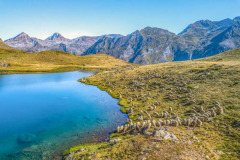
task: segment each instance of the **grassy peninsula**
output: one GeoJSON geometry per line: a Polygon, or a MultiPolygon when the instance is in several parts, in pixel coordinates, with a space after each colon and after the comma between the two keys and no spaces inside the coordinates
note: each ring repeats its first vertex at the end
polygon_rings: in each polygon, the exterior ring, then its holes
{"type": "Polygon", "coordinates": [[[55,72],[70,71],[82,69],[102,69],[119,67],[129,65],[133,65],[122,60],[103,54],[92,55],[82,56],[74,55],[69,53],[58,51],[45,51],[37,53],[31,53],[13,49],[0,49],[0,62],[10,65],[7,67],[0,67],[0,74],[17,73],[40,72],[55,72]]]}

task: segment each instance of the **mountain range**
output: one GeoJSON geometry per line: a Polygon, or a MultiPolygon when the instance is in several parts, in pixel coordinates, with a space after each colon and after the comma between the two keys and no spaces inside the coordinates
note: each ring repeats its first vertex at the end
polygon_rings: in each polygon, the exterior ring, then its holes
{"type": "Polygon", "coordinates": [[[124,36],[117,34],[98,36],[93,37],[85,36],[73,39],[64,38],[60,33],[56,33],[44,40],[31,37],[24,33],[22,33],[15,37],[5,41],[5,43],[15,48],[31,52],[37,52],[45,50],[58,50],[80,55],[103,53],[122,59],[129,62],[141,64],[152,64],[164,62],[187,60],[206,57],[213,55],[232,49],[239,48],[240,46],[240,16],[233,19],[226,19],[219,21],[201,20],[189,25],[180,33],[178,35],[167,30],[154,27],[147,27],[141,30],[138,30],[128,35],[124,36]]]}
{"type": "MultiPolygon", "coordinates": [[[[103,36],[94,36],[92,37],[88,36],[84,36],[73,39],[68,39],[64,37],[59,33],[55,33],[44,40],[39,39],[34,37],[30,37],[30,36],[23,32],[13,38],[6,40],[5,43],[15,48],[26,51],[31,52],[38,52],[47,50],[51,50],[62,51],[80,55],[87,49],[100,39],[103,36]]],[[[121,37],[121,35],[115,34],[112,34],[104,36],[114,38],[117,37],[121,37]]]]}

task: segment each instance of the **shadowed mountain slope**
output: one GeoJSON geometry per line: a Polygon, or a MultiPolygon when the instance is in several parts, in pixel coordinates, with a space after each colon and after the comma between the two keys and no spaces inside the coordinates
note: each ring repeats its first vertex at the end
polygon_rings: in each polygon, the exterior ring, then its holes
{"type": "Polygon", "coordinates": [[[237,17],[233,19],[226,19],[219,21],[201,20],[189,25],[189,26],[177,35],[164,29],[153,27],[147,27],[141,30],[138,30],[128,35],[124,36],[117,34],[112,34],[92,37],[88,36],[84,36],[73,39],[64,38],[60,33],[56,33],[44,40],[42,40],[28,36],[26,33],[22,33],[15,37],[5,41],[5,43],[15,48],[31,52],[38,52],[46,50],[51,50],[62,51],[80,55],[85,55],[103,53],[119,58],[128,62],[140,64],[153,64],[174,61],[180,61],[201,58],[211,56],[222,52],[240,47],[240,18],[237,17]]]}
{"type": "Polygon", "coordinates": [[[112,38],[104,37],[100,38],[97,42],[84,52],[83,55],[101,53],[105,53],[130,62],[142,64],[150,64],[173,61],[179,61],[192,59],[201,58],[209,56],[223,52],[232,49],[239,48],[240,46],[239,39],[240,41],[240,31],[239,19],[237,16],[234,20],[228,19],[220,21],[216,21],[204,20],[198,21],[190,25],[185,29],[178,35],[175,34],[163,29],[147,27],[139,31],[136,31],[129,35],[117,38],[112,38]]]}

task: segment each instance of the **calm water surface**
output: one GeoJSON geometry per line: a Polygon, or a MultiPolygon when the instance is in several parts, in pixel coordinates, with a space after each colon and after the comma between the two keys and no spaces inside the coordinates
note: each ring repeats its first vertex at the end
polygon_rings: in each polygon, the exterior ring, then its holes
{"type": "Polygon", "coordinates": [[[117,104],[118,100],[114,99],[109,95],[95,86],[86,85],[76,81],[82,77],[92,76],[93,72],[81,72],[77,71],[76,72],[37,74],[26,74],[4,75],[0,75],[0,160],[25,160],[52,159],[70,147],[85,142],[94,142],[106,139],[109,133],[116,129],[117,126],[125,122],[127,116],[120,112],[120,106],[117,104]]]}

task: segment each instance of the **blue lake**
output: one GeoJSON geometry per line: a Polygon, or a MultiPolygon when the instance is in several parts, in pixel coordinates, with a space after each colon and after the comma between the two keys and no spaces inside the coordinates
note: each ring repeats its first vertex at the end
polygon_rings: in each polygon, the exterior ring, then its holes
{"type": "Polygon", "coordinates": [[[23,160],[54,159],[63,152],[73,146],[85,142],[96,142],[106,140],[110,132],[114,131],[118,125],[126,122],[127,115],[120,113],[120,107],[117,99],[113,99],[109,94],[99,89],[95,86],[87,85],[81,83],[77,81],[79,78],[93,75],[95,72],[84,72],[77,71],[73,72],[57,73],[35,74],[26,74],[0,75],[0,160],[23,160]]]}

